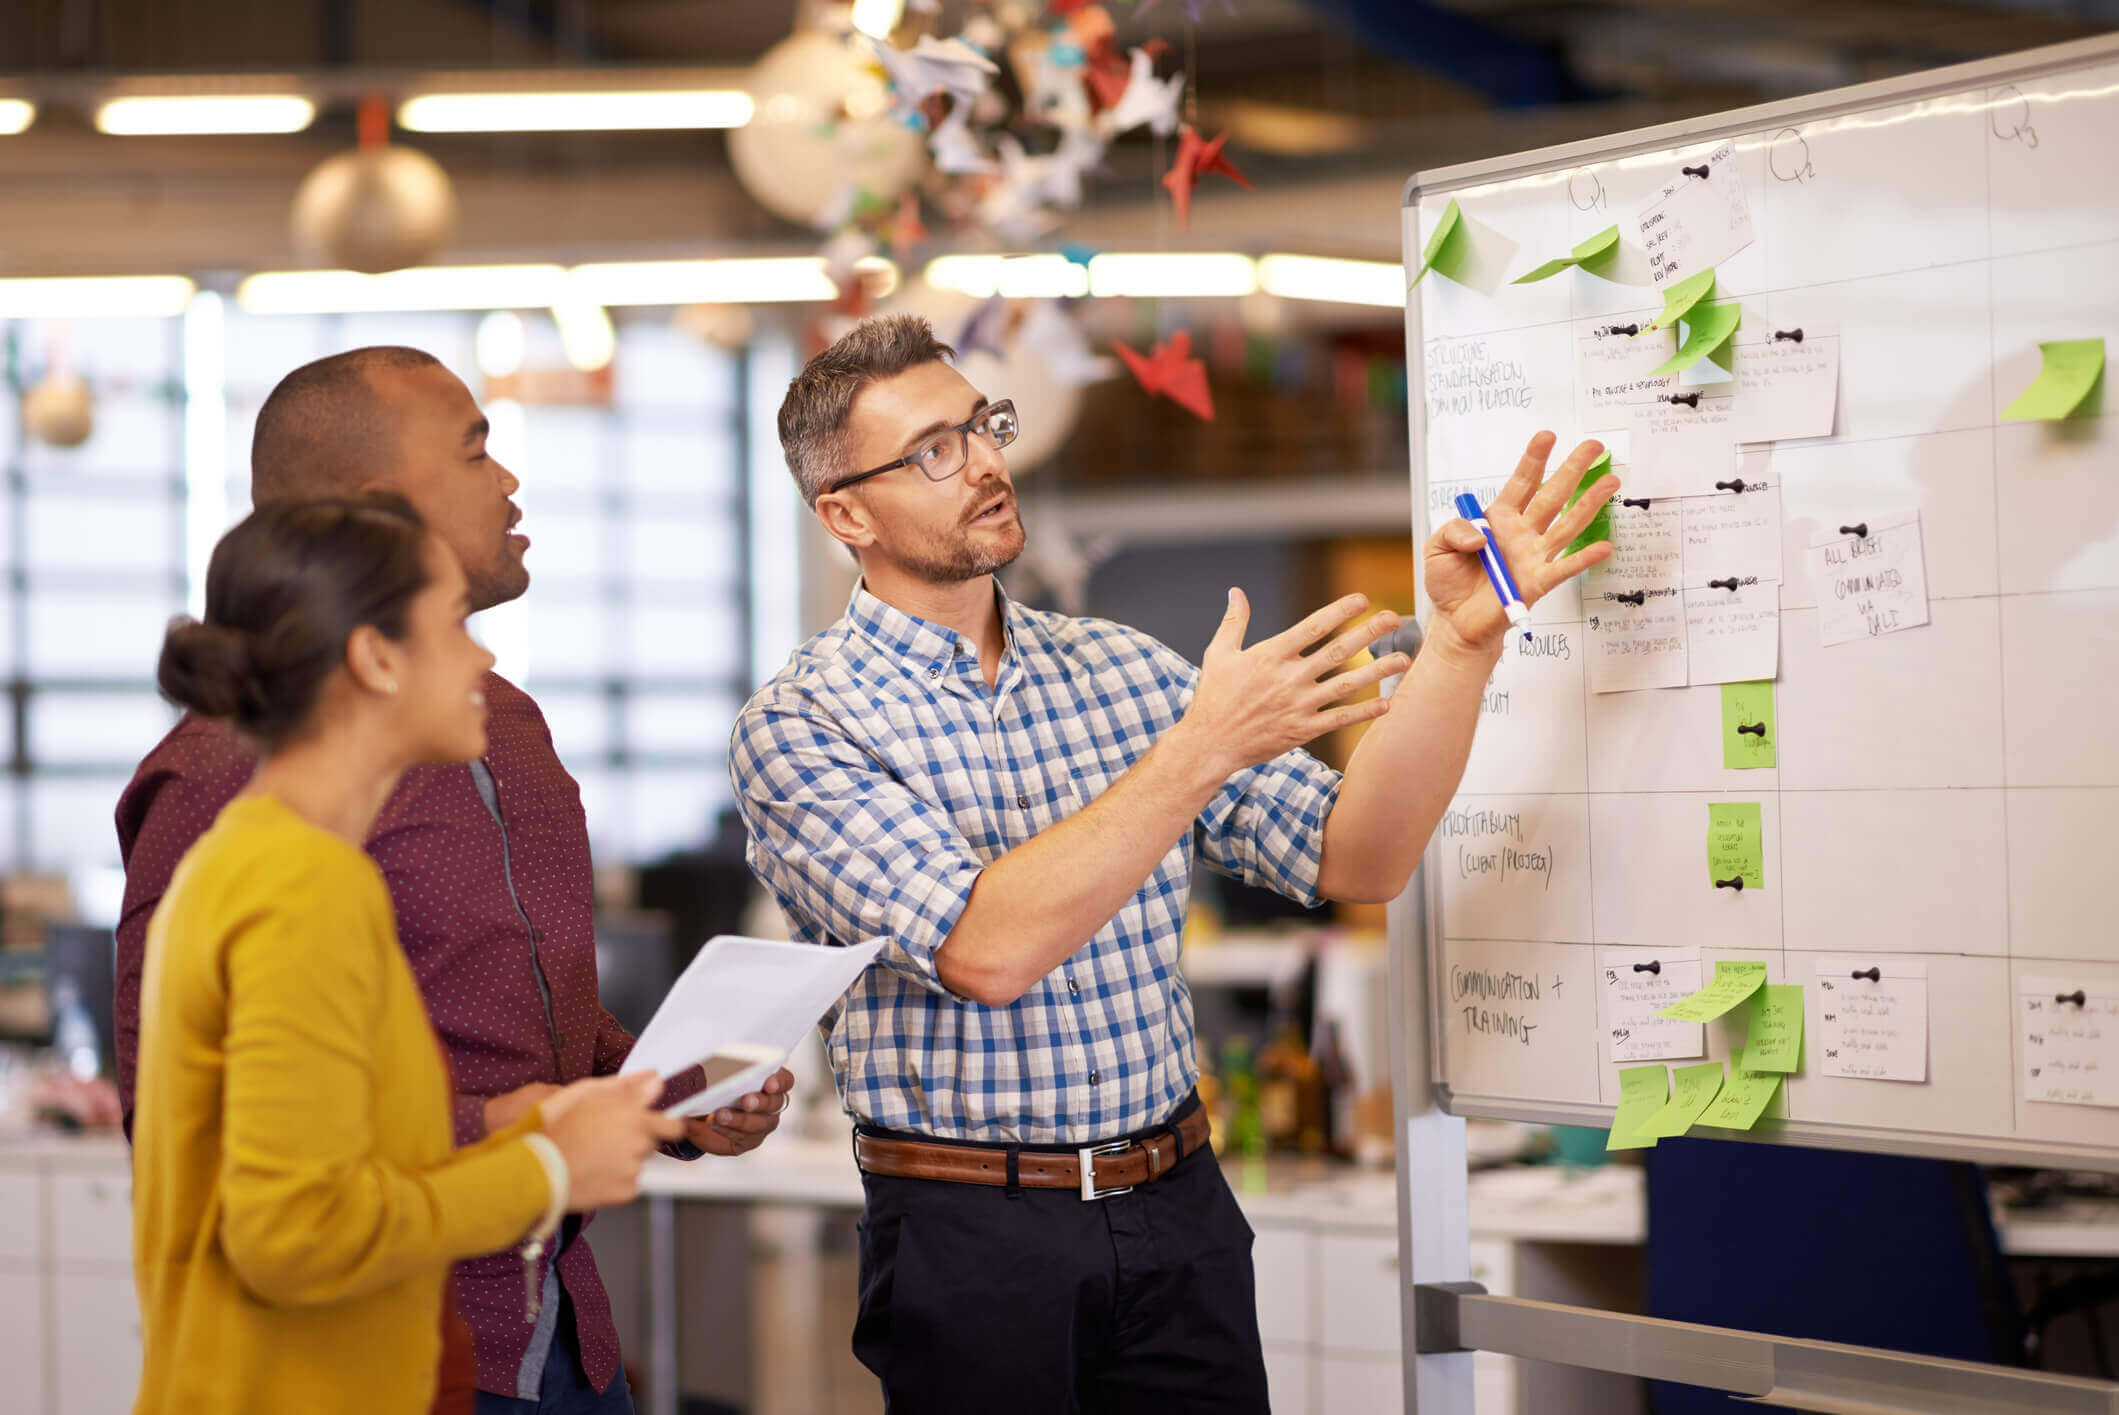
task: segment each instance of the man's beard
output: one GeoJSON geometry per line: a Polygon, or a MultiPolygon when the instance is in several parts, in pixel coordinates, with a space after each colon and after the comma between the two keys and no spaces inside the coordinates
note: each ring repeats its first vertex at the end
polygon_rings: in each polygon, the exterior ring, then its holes
{"type": "Polygon", "coordinates": [[[950,540],[937,539],[924,545],[895,553],[893,557],[905,571],[931,584],[955,584],[995,572],[1014,562],[1023,553],[1026,537],[1018,514],[1012,536],[1003,536],[998,544],[983,548],[973,545],[968,526],[959,527],[950,540]]]}

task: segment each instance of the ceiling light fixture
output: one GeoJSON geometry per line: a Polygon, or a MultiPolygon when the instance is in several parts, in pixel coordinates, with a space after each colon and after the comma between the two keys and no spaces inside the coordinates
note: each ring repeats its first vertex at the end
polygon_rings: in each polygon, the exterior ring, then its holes
{"type": "Polygon", "coordinates": [[[26,100],[14,98],[0,98],[0,135],[12,135],[21,133],[33,122],[37,112],[36,105],[26,100]]]}
{"type": "Polygon", "coordinates": [[[176,317],[184,313],[196,290],[195,282],[183,276],[156,276],[41,278],[0,278],[0,318],[176,317]]]}
{"type": "Polygon", "coordinates": [[[436,93],[417,96],[400,105],[397,124],[408,131],[432,133],[490,132],[596,131],[739,128],[750,122],[755,107],[750,93],[738,90],[639,90],[631,91],[436,93]]]}
{"type": "Polygon", "coordinates": [[[1270,253],[1258,260],[1259,287],[1281,298],[1401,308],[1406,301],[1404,268],[1400,263],[1270,253]]]}
{"type": "Polygon", "coordinates": [[[201,94],[130,95],[111,98],[98,108],[94,125],[108,135],[282,134],[305,130],[315,118],[315,104],[303,96],[288,94],[201,94]]]}

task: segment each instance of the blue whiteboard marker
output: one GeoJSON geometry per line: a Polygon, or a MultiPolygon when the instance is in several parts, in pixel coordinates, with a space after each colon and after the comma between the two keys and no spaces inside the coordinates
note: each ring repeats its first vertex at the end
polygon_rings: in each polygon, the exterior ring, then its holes
{"type": "Polygon", "coordinates": [[[1481,554],[1483,565],[1511,626],[1522,629],[1526,640],[1531,638],[1529,627],[1530,611],[1522,599],[1509,569],[1496,544],[1491,527],[1475,496],[1467,492],[1456,496],[1455,503],[1457,513],[1480,531],[1485,541],[1485,547],[1481,554]]]}

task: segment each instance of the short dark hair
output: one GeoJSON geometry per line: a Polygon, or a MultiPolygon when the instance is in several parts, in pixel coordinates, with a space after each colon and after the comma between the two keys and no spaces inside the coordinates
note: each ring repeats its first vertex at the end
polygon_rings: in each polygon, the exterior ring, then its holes
{"type": "Polygon", "coordinates": [[[853,474],[846,431],[853,403],[865,386],[925,363],[955,359],[955,349],[937,340],[928,321],[915,315],[899,314],[868,318],[808,362],[791,383],[778,413],[778,431],[787,463],[806,503],[813,504],[832,480],[853,474]]]}
{"type": "Polygon", "coordinates": [[[385,404],[374,388],[370,376],[378,370],[439,366],[439,360],[422,350],[401,346],[371,346],[340,352],[298,367],[280,380],[259,410],[253,435],[251,457],[253,502],[352,494],[387,468],[395,445],[385,417],[385,404]]]}
{"type": "Polygon", "coordinates": [[[208,563],[204,620],[180,616],[169,625],[158,664],[157,683],[169,701],[204,717],[225,720],[269,752],[303,728],[327,677],[344,660],[347,641],[357,628],[369,624],[393,640],[404,637],[410,603],[430,583],[423,551],[425,524],[409,502],[392,492],[349,497],[274,501],[259,507],[222,537],[208,563]]]}

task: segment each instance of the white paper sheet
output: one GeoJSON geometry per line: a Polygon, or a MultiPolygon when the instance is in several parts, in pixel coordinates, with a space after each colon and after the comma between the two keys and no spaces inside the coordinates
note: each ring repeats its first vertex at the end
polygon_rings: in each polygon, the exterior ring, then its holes
{"type": "Polygon", "coordinates": [[[1606,1061],[1622,1063],[1701,1057],[1705,1050],[1703,1024],[1678,1022],[1654,1016],[1657,1011],[1697,991],[1701,985],[1701,964],[1697,947],[1661,949],[1626,947],[1599,949],[1599,967],[1605,1000],[1603,1041],[1606,1061]]]}
{"type": "Polygon", "coordinates": [[[1655,403],[1628,404],[1628,472],[1625,482],[1626,494],[1654,499],[1715,493],[1716,483],[1736,476],[1737,461],[1733,397],[1717,396],[1695,390],[1674,403],[1667,394],[1655,403]]]}
{"type": "Polygon", "coordinates": [[[1588,634],[1588,672],[1592,692],[1603,693],[1685,686],[1687,679],[1686,627],[1682,591],[1673,585],[1658,589],[1612,590],[1593,598],[1585,588],[1584,603],[1588,634]],[[1641,597],[1641,604],[1631,603],[1634,596],[1641,597]]]}
{"type": "Polygon", "coordinates": [[[1678,391],[1676,376],[1651,373],[1676,352],[1676,330],[1666,329],[1635,335],[1654,318],[1654,310],[1597,321],[1578,335],[1577,419],[1584,431],[1604,431],[1628,427],[1630,404],[1655,402],[1657,395],[1678,391]]]}
{"type": "Polygon", "coordinates": [[[693,958],[638,1039],[620,1074],[655,1070],[667,1080],[695,1065],[705,1065],[710,1082],[705,1089],[671,1107],[670,1114],[688,1116],[706,1113],[759,1088],[822,1016],[841,998],[885,945],[882,939],[838,948],[723,934],[708,941],[693,958]]]}
{"type": "Polygon", "coordinates": [[[1919,514],[1916,510],[1865,522],[1843,534],[1830,529],[1814,539],[1808,552],[1811,582],[1818,598],[1820,642],[1835,645],[1925,625],[1930,621],[1919,514]]]}
{"type": "Polygon", "coordinates": [[[1806,318],[1802,323],[1755,322],[1747,309],[1745,324],[1738,329],[1726,354],[1732,372],[1737,441],[1758,442],[1832,436],[1834,431],[1838,393],[1840,342],[1836,322],[1806,318]]]}
{"type": "Polygon", "coordinates": [[[1678,171],[1636,213],[1635,222],[1657,289],[1723,262],[1752,244],[1752,224],[1732,140],[1719,146],[1703,160],[1684,164],[1692,172],[1678,171]],[[1705,178],[1698,175],[1701,167],[1708,169],[1705,178]]]}
{"type": "Polygon", "coordinates": [[[1928,990],[1926,961],[1880,955],[1867,957],[1822,957],[1815,964],[1820,1012],[1815,1060],[1823,1076],[1925,1083],[1928,1073],[1928,990]]]}
{"type": "Polygon", "coordinates": [[[1782,525],[1779,489],[1748,484],[1742,493],[1721,492],[1713,496],[1689,497],[1678,502],[1682,512],[1683,584],[1686,588],[1704,587],[1710,580],[1732,578],[1776,583],[1781,580],[1782,525]]]}
{"type": "Polygon", "coordinates": [[[1725,579],[1722,584],[1684,591],[1687,652],[1687,681],[1691,686],[1768,680],[1778,677],[1779,583],[1738,580],[1733,591],[1725,579]]]}
{"type": "Polygon", "coordinates": [[[2025,1071],[2025,1101],[2098,1106],[2119,1106],[2119,994],[2091,992],[2083,982],[2060,975],[2023,975],[2019,984],[2020,1047],[2025,1071]]]}

